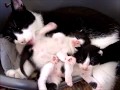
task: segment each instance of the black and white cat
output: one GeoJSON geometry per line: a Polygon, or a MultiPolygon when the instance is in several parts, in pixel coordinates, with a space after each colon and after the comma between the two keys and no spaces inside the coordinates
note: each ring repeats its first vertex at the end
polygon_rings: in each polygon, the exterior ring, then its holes
{"type": "MultiPolygon", "coordinates": [[[[39,30],[43,27],[43,23],[42,16],[36,13],[31,12],[33,11],[28,11],[21,0],[11,0],[11,3],[12,11],[7,23],[6,23],[5,27],[2,32],[3,36],[9,39],[10,41],[20,45],[21,44],[23,45],[30,41],[34,36],[35,32],[35,31],[39,30]]],[[[20,51],[19,49],[18,51],[20,51]]]]}
{"type": "MultiPolygon", "coordinates": [[[[6,38],[10,41],[16,43],[16,47],[19,53],[21,53],[22,50],[25,44],[31,40],[35,35],[35,32],[39,30],[43,27],[43,23],[42,16],[36,13],[31,12],[33,11],[28,11],[21,0],[11,0],[11,4],[12,10],[11,14],[4,28],[1,32],[2,36],[6,38]]],[[[4,73],[8,76],[15,77],[19,77],[19,75],[15,70],[11,69],[7,71],[4,73]]],[[[7,63],[6,64],[7,66],[7,63]]]]}
{"type": "MultiPolygon", "coordinates": [[[[119,41],[120,31],[120,26],[110,18],[101,14],[102,13],[96,13],[89,15],[86,13],[80,12],[78,8],[66,8],[60,9],[46,13],[40,13],[40,14],[27,10],[22,1],[20,0],[11,0],[12,11],[10,19],[5,27],[5,28],[2,33],[4,37],[10,38],[9,40],[16,43],[16,46],[24,46],[24,44],[28,43],[35,35],[35,33],[36,31],[41,29],[43,26],[49,22],[55,22],[58,26],[57,30],[54,32],[59,31],[64,33],[67,35],[71,34],[76,36],[78,38],[83,38],[85,41],[84,45],[89,45],[87,44],[94,45],[99,48],[102,49],[103,49],[112,44],[119,41]],[[93,16],[95,15],[93,14],[99,14],[97,18],[93,16]]],[[[103,75],[102,70],[100,73],[100,68],[102,68],[107,71],[110,70],[109,72],[112,72],[116,70],[115,67],[116,69],[117,64],[108,61],[104,64],[96,66],[96,69],[94,69],[93,74],[94,77],[103,78],[106,80],[107,76],[106,76],[105,72],[103,75]],[[113,64],[114,68],[110,68],[113,64]]],[[[19,78],[25,78],[25,77],[21,72],[19,68],[16,70],[10,70],[6,72],[7,75],[13,77],[17,76],[16,75],[16,74],[19,75],[19,78]]],[[[28,63],[30,62],[25,62],[24,69],[25,67],[25,72],[26,72],[28,76],[32,73],[34,69],[31,64],[28,63]]],[[[86,61],[85,60],[88,55],[85,54],[85,58],[82,59],[82,61],[86,61]]],[[[79,58],[79,53],[75,54],[76,58],[79,58]]],[[[109,80],[107,79],[111,84],[115,79],[113,78],[114,80],[109,80]]],[[[18,48],[19,52],[21,52],[22,48],[18,48]]],[[[109,73],[112,75],[115,77],[116,76],[112,74],[114,73],[109,73]]],[[[81,58],[77,61],[80,62],[81,58]]],[[[78,50],[79,52],[80,48],[78,48],[78,50]]],[[[96,60],[92,60],[95,62],[96,62],[96,60]]],[[[104,90],[108,90],[110,89],[106,89],[104,90]]]]}

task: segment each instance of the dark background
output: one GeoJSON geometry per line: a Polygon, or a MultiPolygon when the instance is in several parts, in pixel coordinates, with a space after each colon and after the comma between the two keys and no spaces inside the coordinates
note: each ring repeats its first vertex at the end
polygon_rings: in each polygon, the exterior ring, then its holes
{"type": "MultiPolygon", "coordinates": [[[[31,10],[40,10],[38,11],[42,10],[46,11],[47,10],[52,10],[59,7],[70,6],[83,6],[91,8],[99,11],[113,18],[120,23],[120,0],[23,0],[24,3],[27,8],[31,10]]],[[[11,8],[5,8],[4,3],[8,3],[11,1],[9,0],[0,0],[0,30],[3,27],[4,23],[6,20],[11,11],[11,8]]]]}

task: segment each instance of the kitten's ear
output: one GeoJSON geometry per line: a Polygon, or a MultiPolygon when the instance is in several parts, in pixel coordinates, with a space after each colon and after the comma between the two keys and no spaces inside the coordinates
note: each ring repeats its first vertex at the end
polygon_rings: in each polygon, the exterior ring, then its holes
{"type": "Polygon", "coordinates": [[[21,10],[25,9],[25,7],[22,1],[23,0],[11,0],[11,3],[12,11],[21,10]]]}

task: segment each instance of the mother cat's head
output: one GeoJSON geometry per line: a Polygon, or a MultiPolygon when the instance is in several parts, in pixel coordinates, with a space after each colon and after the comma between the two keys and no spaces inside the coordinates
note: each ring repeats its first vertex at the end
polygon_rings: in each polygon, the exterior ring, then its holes
{"type": "Polygon", "coordinates": [[[12,10],[10,17],[6,24],[4,30],[3,28],[3,32],[2,32],[4,37],[9,38],[10,41],[16,43],[22,44],[26,44],[28,42],[34,37],[35,31],[41,29],[39,28],[43,27],[43,23],[41,15],[39,14],[34,13],[28,10],[27,10],[25,6],[21,0],[11,0],[11,4],[12,10]]]}

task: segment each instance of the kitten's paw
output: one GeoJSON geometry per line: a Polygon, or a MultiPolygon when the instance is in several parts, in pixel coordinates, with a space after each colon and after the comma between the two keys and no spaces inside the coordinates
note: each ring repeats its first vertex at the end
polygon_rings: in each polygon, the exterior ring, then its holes
{"type": "Polygon", "coordinates": [[[13,69],[11,69],[5,72],[6,76],[17,78],[21,78],[19,73],[15,70],[13,69]]]}
{"type": "Polygon", "coordinates": [[[72,56],[67,56],[65,61],[71,65],[74,65],[76,62],[76,58],[75,58],[72,56]]]}
{"type": "Polygon", "coordinates": [[[69,77],[65,77],[65,82],[66,82],[68,86],[72,87],[73,86],[72,77],[73,76],[69,77]]]}
{"type": "Polygon", "coordinates": [[[73,85],[72,81],[68,81],[66,82],[68,86],[72,87],[73,85]]]}
{"type": "Polygon", "coordinates": [[[58,62],[58,58],[55,54],[54,56],[53,54],[51,62],[54,64],[57,64],[58,62]]]}
{"type": "Polygon", "coordinates": [[[53,22],[52,22],[48,23],[48,25],[49,27],[54,29],[57,28],[57,24],[53,22]]]}

